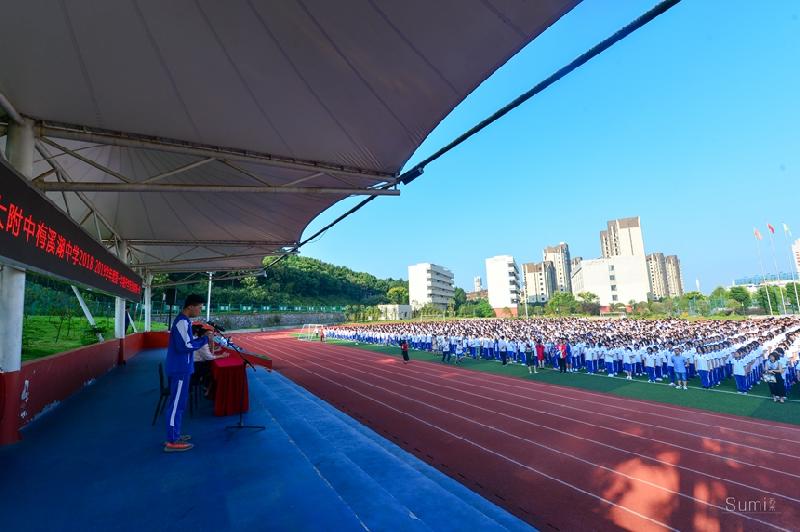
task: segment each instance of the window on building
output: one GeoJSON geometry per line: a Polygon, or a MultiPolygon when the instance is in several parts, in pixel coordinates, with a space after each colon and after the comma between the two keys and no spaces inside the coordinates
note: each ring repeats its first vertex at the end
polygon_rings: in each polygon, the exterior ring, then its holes
{"type": "Polygon", "coordinates": [[[612,301],[618,301],[618,296],[616,295],[612,295],[612,301]]]}
{"type": "Polygon", "coordinates": [[[609,271],[614,271],[615,268],[614,265],[609,265],[609,271]]]}
{"type": "Polygon", "coordinates": [[[611,285],[611,291],[615,291],[617,290],[617,286],[615,285],[611,285]]]}
{"type": "Polygon", "coordinates": [[[609,280],[614,281],[615,279],[615,275],[610,275],[609,278],[609,280]]]}

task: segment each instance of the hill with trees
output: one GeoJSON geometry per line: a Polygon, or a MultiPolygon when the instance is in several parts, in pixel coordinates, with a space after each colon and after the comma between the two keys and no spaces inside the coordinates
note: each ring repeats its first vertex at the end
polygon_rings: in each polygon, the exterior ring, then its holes
{"type": "MultiPolygon", "coordinates": [[[[215,306],[228,304],[245,305],[268,305],[272,306],[313,305],[339,306],[352,305],[374,305],[393,302],[408,303],[408,282],[400,279],[382,279],[368,273],[355,271],[347,267],[330,264],[317,259],[301,256],[290,256],[266,270],[266,275],[246,277],[240,280],[215,281],[212,290],[212,300],[215,306]]],[[[204,280],[195,284],[178,286],[178,300],[190,292],[205,293],[208,285],[204,280]]],[[[165,282],[168,276],[161,276],[154,283],[165,282]]],[[[154,290],[154,300],[160,299],[160,293],[154,290]]],[[[178,279],[180,274],[168,277],[178,279]]]]}

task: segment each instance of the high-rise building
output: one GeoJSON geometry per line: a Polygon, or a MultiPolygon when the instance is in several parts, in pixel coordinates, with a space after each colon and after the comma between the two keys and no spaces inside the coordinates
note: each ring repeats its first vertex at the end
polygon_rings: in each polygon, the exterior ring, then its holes
{"type": "Polygon", "coordinates": [[[526,292],[529,303],[546,303],[557,290],[556,283],[556,274],[554,264],[550,261],[545,261],[538,263],[529,263],[523,264],[523,270],[526,292]]]}
{"type": "Polygon", "coordinates": [[[409,281],[409,302],[415,310],[427,305],[433,305],[442,309],[446,308],[454,297],[453,272],[441,266],[429,263],[421,263],[408,267],[409,281]]]}
{"type": "Polygon", "coordinates": [[[794,265],[798,278],[800,278],[800,239],[797,239],[793,244],[791,248],[794,265]]]}
{"type": "Polygon", "coordinates": [[[580,268],[580,263],[583,259],[583,257],[578,256],[576,257],[572,257],[570,263],[572,272],[574,272],[579,266],[580,268]]]}
{"type": "Polygon", "coordinates": [[[669,296],[666,261],[663,253],[652,253],[647,256],[647,267],[650,280],[651,292],[654,298],[661,299],[669,296]]]}
{"type": "Polygon", "coordinates": [[[650,283],[643,257],[635,256],[613,256],[599,259],[584,260],[580,263],[580,268],[575,271],[572,278],[572,285],[575,293],[588,292],[598,295],[600,306],[607,306],[617,303],[627,304],[632,300],[636,302],[646,301],[650,290],[650,283]]]}
{"type": "Polygon", "coordinates": [[[684,294],[683,282],[679,258],[675,255],[668,255],[665,259],[666,267],[667,287],[668,297],[678,297],[684,294]]]}
{"type": "Polygon", "coordinates": [[[488,296],[489,302],[498,314],[507,309],[516,316],[519,300],[519,291],[520,287],[519,278],[519,270],[513,257],[508,255],[501,255],[485,259],[488,296]]]}
{"type": "Polygon", "coordinates": [[[482,278],[479,276],[475,276],[473,280],[474,286],[474,292],[480,292],[482,289],[482,278]]]}
{"type": "MultiPolygon", "coordinates": [[[[614,272],[609,272],[608,288],[597,288],[608,293],[611,298],[601,296],[601,306],[603,301],[617,302],[627,304],[630,300],[641,301],[647,300],[651,293],[651,283],[648,268],[648,263],[645,253],[640,219],[638,216],[607,221],[607,230],[600,231],[601,251],[602,259],[610,259],[625,258],[630,260],[611,262],[606,263],[609,268],[615,268],[614,272]],[[643,282],[647,284],[642,292],[643,282]]],[[[582,267],[584,284],[590,279],[594,282],[601,278],[594,274],[603,268],[597,263],[585,264],[590,261],[583,261],[582,267]]],[[[594,292],[590,288],[584,291],[594,292]]]]}
{"type": "Polygon", "coordinates": [[[601,231],[600,236],[602,257],[623,256],[645,256],[640,217],[631,217],[607,221],[607,230],[601,231]]]}
{"type": "Polygon", "coordinates": [[[556,290],[562,292],[572,292],[571,280],[572,274],[571,260],[568,245],[562,241],[559,245],[553,246],[545,247],[543,251],[543,261],[550,261],[554,266],[556,274],[556,290]]]}

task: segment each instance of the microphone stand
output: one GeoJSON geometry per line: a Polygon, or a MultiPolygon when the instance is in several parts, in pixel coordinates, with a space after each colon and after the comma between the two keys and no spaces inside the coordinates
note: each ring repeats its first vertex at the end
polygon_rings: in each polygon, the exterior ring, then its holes
{"type": "Polygon", "coordinates": [[[254,429],[257,431],[265,430],[266,427],[261,425],[244,425],[243,412],[245,397],[245,389],[249,390],[249,386],[247,386],[247,377],[246,373],[248,365],[255,373],[256,369],[255,366],[242,355],[240,348],[231,342],[230,338],[224,336],[219,329],[215,328],[215,329],[226,341],[227,347],[236,352],[239,357],[245,365],[244,371],[245,373],[245,382],[241,389],[239,420],[237,424],[225,426],[225,429],[254,429]]]}

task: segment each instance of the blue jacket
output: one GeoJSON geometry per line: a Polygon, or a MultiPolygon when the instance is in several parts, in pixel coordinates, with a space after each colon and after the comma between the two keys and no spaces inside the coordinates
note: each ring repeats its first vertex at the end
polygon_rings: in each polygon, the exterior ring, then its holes
{"type": "Polygon", "coordinates": [[[188,375],[193,373],[193,353],[200,348],[208,343],[208,338],[204,336],[197,338],[192,337],[191,329],[192,321],[181,312],[174,320],[170,331],[165,368],[167,376],[188,375]]]}

